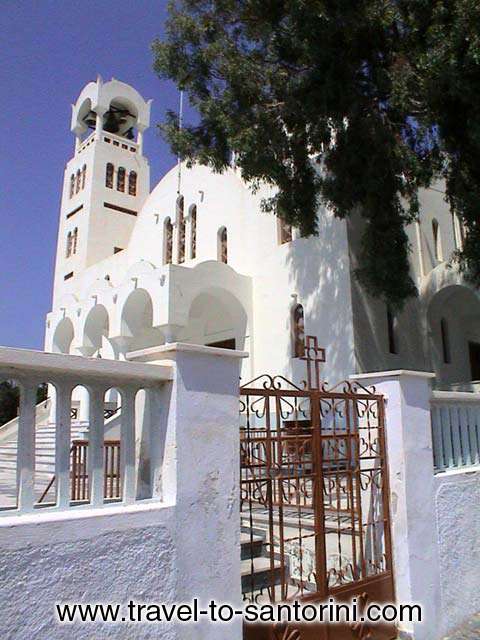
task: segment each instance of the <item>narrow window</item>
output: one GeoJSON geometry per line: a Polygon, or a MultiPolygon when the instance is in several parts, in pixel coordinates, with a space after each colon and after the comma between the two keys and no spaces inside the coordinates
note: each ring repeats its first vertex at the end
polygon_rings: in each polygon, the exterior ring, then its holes
{"type": "Polygon", "coordinates": [[[305,334],[304,311],[302,304],[297,304],[293,309],[292,315],[293,333],[293,349],[294,357],[303,357],[305,353],[305,334]]]}
{"type": "Polygon", "coordinates": [[[105,184],[107,188],[113,188],[114,167],[112,163],[107,163],[106,167],[106,171],[105,184]]]}
{"type": "Polygon", "coordinates": [[[397,354],[398,350],[396,338],[396,320],[394,315],[390,309],[387,309],[387,320],[388,340],[389,352],[392,354],[397,354]]]}
{"type": "Polygon", "coordinates": [[[77,250],[78,234],[78,228],[75,228],[73,233],[72,240],[72,254],[76,254],[77,250]]]}
{"type": "Polygon", "coordinates": [[[129,173],[128,184],[128,189],[129,195],[136,196],[137,192],[137,174],[134,170],[129,173]]]}
{"type": "Polygon", "coordinates": [[[288,243],[292,241],[292,226],[288,224],[280,218],[278,218],[278,240],[279,244],[284,244],[288,243]]]}
{"type": "Polygon", "coordinates": [[[442,343],[443,362],[446,364],[451,364],[451,356],[449,334],[449,329],[447,320],[443,317],[440,322],[441,337],[442,343]]]}
{"type": "Polygon", "coordinates": [[[196,258],[196,246],[197,240],[196,235],[197,229],[196,231],[197,223],[197,209],[196,205],[192,205],[190,212],[190,223],[191,227],[190,246],[190,256],[192,259],[196,258]]]}
{"type": "Polygon", "coordinates": [[[85,187],[86,179],[86,166],[84,163],[82,170],[82,182],[81,187],[82,191],[85,187]]]}
{"type": "Polygon", "coordinates": [[[228,260],[228,240],[227,231],[226,227],[222,227],[218,233],[218,260],[226,264],[227,264],[228,260]]]}
{"type": "Polygon", "coordinates": [[[76,175],[76,192],[77,194],[80,190],[81,182],[81,173],[80,169],[78,169],[76,175]]]}
{"type": "Polygon", "coordinates": [[[173,255],[173,226],[170,218],[168,216],[164,223],[164,264],[171,264],[173,255]]]}
{"type": "Polygon", "coordinates": [[[69,231],[67,235],[66,250],[66,258],[70,257],[71,256],[72,248],[72,233],[70,232],[69,231]]]}
{"type": "Polygon", "coordinates": [[[451,215],[452,223],[452,227],[454,243],[455,249],[461,248],[460,247],[460,240],[458,236],[457,227],[457,222],[456,215],[453,211],[451,215]]]}
{"type": "Polygon", "coordinates": [[[178,196],[176,206],[176,210],[178,229],[178,263],[181,264],[185,261],[185,244],[186,226],[184,214],[184,200],[183,196],[178,196]]]}
{"type": "Polygon", "coordinates": [[[117,190],[123,192],[125,191],[125,168],[123,167],[119,167],[117,175],[117,190]]]}
{"type": "Polygon", "coordinates": [[[75,190],[75,175],[73,174],[71,174],[70,181],[70,189],[69,194],[70,198],[72,198],[74,194],[75,190]]]}
{"type": "Polygon", "coordinates": [[[439,222],[435,219],[433,219],[432,224],[433,241],[434,249],[434,253],[435,259],[439,262],[443,260],[441,238],[439,222]]]}

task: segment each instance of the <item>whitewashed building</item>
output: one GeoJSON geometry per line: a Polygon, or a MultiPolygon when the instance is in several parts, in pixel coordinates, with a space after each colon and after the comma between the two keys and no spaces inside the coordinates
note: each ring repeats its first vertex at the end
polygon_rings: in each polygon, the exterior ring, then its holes
{"type": "Polygon", "coordinates": [[[382,302],[369,297],[352,276],[362,223],[354,219],[348,225],[323,208],[318,211],[318,236],[304,239],[273,216],[261,212],[261,199],[269,194],[265,189],[253,194],[235,167],[220,175],[203,166],[174,167],[150,190],[149,163],[143,152],[143,136],[150,123],[150,106],[134,88],[114,79],[105,83],[100,79],[85,86],[73,107],[71,129],[75,136],[75,151],[65,170],[59,229],[52,311],[47,316],[45,350],[123,360],[128,352],[173,341],[246,349],[251,355],[242,372],[243,380],[265,373],[277,373],[298,381],[304,372],[295,339],[303,332],[316,336],[328,355],[323,377],[333,382],[356,372],[403,368],[435,371],[438,383],[463,383],[480,377],[480,330],[478,326],[480,303],[476,294],[447,263],[452,251],[462,243],[462,228],[450,214],[440,187],[421,194],[422,210],[419,223],[409,228],[412,272],[421,295],[396,319],[382,302]]]}
{"type": "MultiPolygon", "coordinates": [[[[152,191],[142,140],[150,120],[150,105],[130,85],[100,79],[85,86],[71,112],[76,149],[64,173],[52,311],[47,316],[45,353],[0,347],[0,380],[13,380],[20,390],[19,416],[0,426],[0,530],[2,585],[0,600],[3,636],[19,638],[151,638],[153,633],[170,640],[261,640],[265,632],[236,619],[230,625],[163,623],[156,627],[123,618],[120,624],[60,624],[53,605],[60,602],[190,602],[195,598],[240,605],[268,593],[269,600],[355,595],[362,602],[421,603],[424,618],[375,628],[362,624],[341,626],[341,637],[350,640],[438,640],[479,609],[480,393],[473,383],[480,378],[479,298],[447,260],[462,243],[462,228],[448,210],[440,187],[421,193],[421,220],[410,227],[411,269],[420,293],[397,318],[362,289],[354,277],[362,226],[359,217],[344,223],[323,208],[318,211],[318,236],[307,239],[260,209],[265,190],[252,194],[235,167],[220,175],[204,167],[175,166],[152,191]],[[316,336],[327,355],[320,374],[331,386],[298,384],[305,377],[304,336],[316,336]],[[265,373],[285,379],[263,377],[239,389],[239,372],[244,383],[265,373]],[[49,385],[48,397],[38,402],[38,384],[49,385]]],[[[303,639],[305,627],[273,626],[267,637],[303,639]]],[[[323,627],[307,637],[334,637],[323,627]]]]}

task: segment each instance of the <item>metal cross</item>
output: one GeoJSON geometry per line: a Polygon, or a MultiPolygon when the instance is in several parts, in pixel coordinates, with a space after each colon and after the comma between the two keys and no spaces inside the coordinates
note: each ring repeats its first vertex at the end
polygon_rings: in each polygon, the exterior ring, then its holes
{"type": "Polygon", "coordinates": [[[316,336],[305,336],[305,343],[304,354],[301,359],[306,361],[307,365],[307,384],[309,390],[320,390],[320,364],[326,362],[326,350],[318,346],[318,340],[316,336]]]}

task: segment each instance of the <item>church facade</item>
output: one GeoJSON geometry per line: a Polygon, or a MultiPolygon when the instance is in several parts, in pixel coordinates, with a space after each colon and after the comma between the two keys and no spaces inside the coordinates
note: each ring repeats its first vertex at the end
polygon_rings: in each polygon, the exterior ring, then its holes
{"type": "Polygon", "coordinates": [[[464,231],[445,203],[441,185],[421,193],[422,210],[419,221],[409,227],[411,269],[420,294],[398,316],[365,292],[353,276],[360,244],[362,219],[338,220],[326,208],[318,208],[318,236],[306,238],[274,216],[261,212],[261,199],[271,194],[266,186],[253,194],[235,166],[220,175],[203,166],[173,167],[151,191],[149,164],[143,153],[143,136],[150,123],[150,105],[134,88],[114,79],[105,83],[100,79],[85,86],[73,107],[71,129],[76,138],[74,157],[66,164],[60,216],[52,310],[47,316],[45,346],[46,351],[128,360],[128,353],[169,342],[183,342],[249,351],[250,357],[243,362],[243,382],[265,373],[282,375],[298,383],[304,378],[303,335],[316,335],[327,356],[321,375],[332,384],[354,373],[401,369],[435,371],[437,386],[464,388],[480,377],[480,299],[449,261],[452,252],[461,246],[464,231]]]}

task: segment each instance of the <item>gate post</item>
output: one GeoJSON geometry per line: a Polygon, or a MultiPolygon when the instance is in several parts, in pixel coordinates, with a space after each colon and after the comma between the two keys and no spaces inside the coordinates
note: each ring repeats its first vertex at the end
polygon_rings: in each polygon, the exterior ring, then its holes
{"type": "Polygon", "coordinates": [[[359,374],[349,377],[367,387],[374,386],[377,393],[385,396],[385,428],[390,487],[390,500],[392,531],[392,548],[396,599],[397,603],[418,603],[422,605],[422,623],[404,623],[400,625],[400,638],[411,638],[415,640],[433,640],[439,637],[440,625],[440,587],[437,526],[435,511],[435,493],[430,409],[431,383],[434,373],[401,370],[375,373],[359,374]]]}
{"type": "MultiPolygon", "coordinates": [[[[229,603],[238,609],[242,606],[240,565],[239,454],[239,389],[240,359],[249,355],[244,352],[178,343],[174,343],[131,353],[128,358],[138,361],[165,364],[166,360],[174,362],[174,380],[162,386],[162,395],[159,400],[161,419],[153,427],[151,438],[151,473],[155,493],[175,508],[175,526],[173,538],[174,565],[176,570],[176,587],[172,602],[189,603],[196,597],[203,608],[213,599],[218,603],[229,603]]],[[[242,640],[242,621],[236,618],[232,624],[178,624],[175,636],[180,640],[242,640]]]]}

